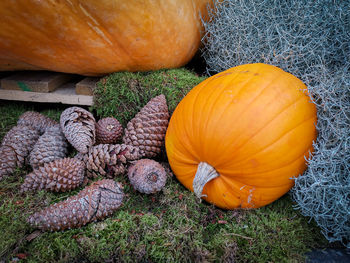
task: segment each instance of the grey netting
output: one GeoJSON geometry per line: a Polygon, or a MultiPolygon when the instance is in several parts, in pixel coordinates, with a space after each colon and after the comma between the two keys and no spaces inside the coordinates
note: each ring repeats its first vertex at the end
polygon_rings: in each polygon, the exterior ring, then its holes
{"type": "Polygon", "coordinates": [[[214,3],[216,14],[209,9],[210,22],[204,23],[206,34],[203,39],[204,46],[201,52],[207,64],[207,73],[213,74],[241,64],[261,62],[275,65],[301,78],[307,86],[313,101],[317,106],[318,112],[318,137],[314,145],[315,150],[312,159],[308,160],[309,165],[307,171],[295,180],[295,186],[292,192],[298,208],[304,215],[309,216],[315,220],[321,228],[323,233],[329,241],[341,241],[350,248],[350,227],[350,64],[350,6],[349,1],[332,0],[292,0],[288,1],[266,0],[223,0],[221,4],[214,3]]]}
{"type": "Polygon", "coordinates": [[[273,0],[223,0],[221,4],[215,4],[216,14],[210,8],[209,13],[210,21],[204,24],[206,33],[203,40],[204,46],[202,53],[207,65],[208,73],[216,73],[241,64],[261,62],[276,65],[300,78],[313,65],[325,62],[336,64],[342,64],[345,57],[350,58],[349,28],[350,12],[350,5],[348,1],[321,0],[317,1],[305,0],[291,0],[287,1],[273,0]]]}
{"type": "Polygon", "coordinates": [[[320,74],[319,83],[314,86],[309,86],[309,90],[312,95],[319,99],[314,100],[318,109],[318,121],[317,125],[318,133],[318,138],[314,145],[315,150],[314,155],[308,162],[308,168],[306,172],[295,180],[295,186],[292,191],[293,197],[297,203],[299,208],[304,215],[314,218],[317,223],[321,228],[323,233],[330,242],[337,241],[341,241],[350,248],[350,68],[343,67],[333,73],[320,74]]]}

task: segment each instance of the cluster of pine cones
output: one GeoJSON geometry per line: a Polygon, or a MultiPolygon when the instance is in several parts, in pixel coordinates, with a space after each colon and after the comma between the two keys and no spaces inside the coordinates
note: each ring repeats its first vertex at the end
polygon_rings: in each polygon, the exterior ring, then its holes
{"type": "Polygon", "coordinates": [[[161,151],[164,140],[169,118],[167,103],[164,95],[159,95],[148,102],[141,110],[127,125],[123,133],[123,127],[115,118],[111,117],[104,118],[96,122],[94,116],[88,111],[80,107],[70,107],[62,112],[59,123],[37,112],[26,112],[20,116],[16,126],[11,129],[3,138],[0,148],[0,180],[6,177],[11,176],[17,167],[23,167],[26,163],[34,169],[25,178],[20,190],[24,192],[44,189],[49,191],[62,192],[71,190],[81,186],[87,178],[94,178],[101,176],[109,178],[97,181],[81,190],[78,194],[35,213],[27,219],[30,224],[43,230],[62,230],[81,226],[95,220],[104,218],[114,212],[122,203],[124,195],[121,185],[110,178],[128,172],[130,180],[136,190],[145,193],[151,193],[159,190],[165,185],[166,175],[164,169],[155,161],[148,159],[157,156],[161,151]],[[73,146],[78,152],[74,158],[67,158],[69,145],[73,146]]]}

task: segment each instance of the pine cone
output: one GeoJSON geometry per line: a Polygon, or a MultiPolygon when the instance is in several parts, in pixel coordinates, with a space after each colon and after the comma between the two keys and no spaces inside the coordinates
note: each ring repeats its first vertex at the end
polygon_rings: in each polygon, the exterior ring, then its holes
{"type": "Polygon", "coordinates": [[[102,219],[114,213],[121,205],[124,195],[120,184],[110,179],[105,179],[96,182],[82,190],[76,195],[69,198],[64,201],[54,204],[30,216],[27,220],[29,224],[40,229],[45,230],[54,231],[80,227],[90,222],[102,219]]]}
{"type": "Polygon", "coordinates": [[[133,186],[135,190],[139,191],[139,192],[148,194],[157,192],[161,190],[165,186],[167,178],[166,172],[161,164],[153,160],[149,159],[142,159],[137,161],[133,165],[129,167],[128,172],[128,177],[132,186],[133,186]]]}
{"type": "Polygon", "coordinates": [[[36,169],[46,163],[53,161],[57,159],[61,159],[67,156],[68,150],[68,144],[65,137],[60,128],[59,124],[51,127],[47,129],[45,133],[41,136],[39,138],[29,156],[29,162],[33,169],[36,169]]]}
{"type": "Polygon", "coordinates": [[[87,176],[93,178],[99,175],[110,177],[125,173],[126,171],[127,162],[139,159],[140,157],[139,149],[130,145],[118,144],[99,144],[90,148],[89,152],[84,155],[84,161],[86,166],[87,172],[87,176]]]}
{"type": "Polygon", "coordinates": [[[4,145],[2,146],[0,146],[0,181],[6,177],[12,174],[17,166],[18,161],[17,158],[15,150],[10,146],[4,145]]]}
{"type": "Polygon", "coordinates": [[[2,140],[2,141],[1,145],[5,145],[8,144],[9,141],[17,140],[21,140],[21,138],[26,137],[27,137],[29,133],[32,133],[36,135],[39,134],[38,130],[34,127],[29,125],[19,124],[19,125],[12,127],[5,135],[2,140]]]}
{"type": "Polygon", "coordinates": [[[3,142],[2,140],[2,145],[6,145],[10,146],[15,150],[18,162],[17,163],[18,166],[21,167],[24,165],[25,158],[29,155],[40,135],[38,130],[31,126],[23,125],[17,125],[12,128],[4,137],[3,142]]]}
{"type": "Polygon", "coordinates": [[[31,126],[35,128],[42,134],[44,133],[46,129],[52,126],[57,124],[57,122],[46,116],[38,112],[31,111],[27,111],[20,116],[18,120],[17,125],[26,125],[31,126]]]}
{"type": "Polygon", "coordinates": [[[0,148],[0,179],[1,181],[4,177],[12,174],[16,167],[23,167],[26,158],[29,154],[39,137],[39,132],[34,128],[30,126],[19,125],[14,127],[5,135],[0,148]]]}
{"type": "Polygon", "coordinates": [[[169,114],[167,105],[166,100],[164,95],[159,95],[149,101],[133,119],[128,123],[124,133],[123,142],[125,144],[132,145],[140,148],[141,153],[143,157],[154,157],[161,152],[161,148],[164,143],[165,134],[167,129],[168,124],[169,114]]]}
{"type": "Polygon", "coordinates": [[[92,114],[88,111],[82,108],[78,107],[70,107],[63,111],[60,118],[60,124],[63,132],[65,136],[75,149],[83,153],[87,153],[89,148],[95,143],[95,119],[92,114]]]}
{"type": "Polygon", "coordinates": [[[103,118],[99,120],[96,124],[96,143],[99,144],[116,144],[121,137],[123,132],[123,130],[122,126],[118,120],[112,117],[106,117],[108,118],[103,118]]]}
{"type": "Polygon", "coordinates": [[[56,192],[63,192],[71,190],[77,188],[84,182],[85,165],[83,162],[73,158],[63,158],[45,164],[26,176],[24,182],[21,186],[21,192],[29,191],[40,190],[44,189],[56,192]]]}

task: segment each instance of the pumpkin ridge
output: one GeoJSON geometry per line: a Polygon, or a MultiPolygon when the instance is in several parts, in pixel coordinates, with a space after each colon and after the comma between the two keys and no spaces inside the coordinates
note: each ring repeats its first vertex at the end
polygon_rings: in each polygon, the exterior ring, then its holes
{"type": "MultiPolygon", "coordinates": [[[[195,109],[197,107],[197,103],[196,103],[198,99],[198,97],[200,97],[201,90],[202,92],[203,90],[204,89],[200,89],[197,93],[195,98],[192,101],[192,109],[191,107],[192,112],[191,125],[188,126],[191,127],[192,127],[192,134],[192,138],[198,138],[198,136],[194,136],[195,135],[195,131],[194,127],[197,127],[193,124],[195,124],[195,121],[199,118],[196,118],[196,114],[195,109]]],[[[198,147],[198,145],[194,145],[197,147],[198,147]]],[[[191,138],[191,137],[187,137],[190,138],[191,138]]],[[[197,134],[198,135],[198,131],[197,134]]],[[[197,154],[198,156],[198,153],[197,154]]]]}
{"type": "MultiPolygon", "coordinates": [[[[188,153],[195,159],[199,161],[199,157],[195,150],[191,150],[194,149],[193,144],[188,138],[190,138],[189,133],[186,128],[181,129],[183,130],[186,136],[181,136],[181,138],[185,138],[186,140],[186,144],[187,144],[192,147],[187,147],[183,146],[183,143],[181,143],[182,147],[182,149],[186,151],[188,153]]],[[[178,118],[175,119],[176,123],[177,124],[173,125],[174,133],[177,134],[181,134],[181,132],[180,130],[182,126],[182,123],[180,119],[178,118]]],[[[186,115],[184,112],[184,108],[182,107],[178,107],[180,108],[176,108],[174,112],[179,112],[178,114],[182,116],[182,115],[186,115]]],[[[182,150],[181,152],[177,147],[177,151],[179,151],[182,153],[180,154],[184,154],[182,150]]]]}
{"type": "MultiPolygon", "coordinates": [[[[305,159],[305,155],[301,156],[299,156],[293,160],[277,168],[269,170],[269,171],[254,172],[248,173],[240,172],[235,174],[237,174],[236,176],[245,175],[259,174],[263,174],[269,172],[273,172],[280,169],[283,169],[295,163],[296,162],[300,159],[305,159]]],[[[222,179],[227,178],[234,178],[234,180],[238,182],[243,184],[247,184],[248,185],[247,183],[237,180],[236,180],[235,176],[229,176],[227,174],[226,177],[224,172],[222,176],[222,173],[217,172],[221,175],[221,177],[222,179]]],[[[265,188],[267,187],[261,186],[255,186],[258,187],[265,188]]],[[[245,177],[241,179],[249,178],[250,177],[245,177]]],[[[278,187],[276,186],[268,186],[271,187],[278,187]]],[[[286,184],[280,184],[283,185],[288,185],[286,184]]],[[[265,178],[268,179],[270,178],[265,178]]],[[[307,153],[306,151],[305,153],[307,153]]]]}
{"type": "MultiPolygon", "coordinates": [[[[300,126],[304,124],[312,119],[314,119],[314,116],[311,116],[311,117],[304,120],[297,125],[287,131],[282,135],[279,137],[274,141],[267,145],[263,146],[264,147],[257,152],[251,155],[249,155],[249,158],[250,158],[262,152],[262,151],[267,149],[274,145],[277,142],[286,135],[288,134],[300,126]]],[[[248,160],[248,159],[244,159],[234,164],[238,164],[238,165],[248,160]]]]}
{"type": "MultiPolygon", "coordinates": [[[[269,86],[274,80],[267,84],[269,85],[265,85],[265,87],[261,90],[259,92],[254,98],[250,101],[249,102],[240,113],[237,114],[237,116],[241,116],[242,114],[248,110],[252,103],[256,102],[256,101],[265,90],[271,86],[269,86]]],[[[221,117],[226,113],[224,112],[223,111],[219,118],[217,118],[218,122],[221,118],[221,117]]],[[[244,90],[244,87],[246,87],[246,84],[249,84],[249,80],[242,88],[241,90],[240,88],[240,91],[244,90]]]]}
{"type": "MultiPolygon", "coordinates": [[[[241,112],[236,115],[238,116],[242,116],[242,114],[246,112],[253,103],[255,103],[260,96],[260,95],[266,91],[266,89],[270,87],[271,83],[278,79],[279,78],[276,78],[266,84],[266,85],[263,89],[259,91],[258,95],[255,96],[244,108],[241,112]]],[[[223,115],[225,115],[226,112],[224,110],[218,118],[216,118],[218,123],[220,121],[223,115]]],[[[240,91],[244,90],[245,86],[246,87],[246,83],[245,85],[244,84],[240,90],[240,91]]],[[[227,149],[223,151],[228,151],[229,149],[229,147],[224,147],[227,149]]],[[[280,74],[279,77],[283,76],[283,74],[280,74]]],[[[237,140],[237,138],[234,138],[233,141],[237,140]]],[[[216,125],[212,125],[215,127],[216,127],[216,125]]],[[[249,83],[249,82],[250,81],[246,82],[249,83]]],[[[251,79],[250,77],[249,80],[251,79]]],[[[231,144],[226,144],[229,145],[231,144]]]]}
{"type": "MultiPolygon", "coordinates": [[[[218,91],[219,88],[214,87],[213,89],[212,87],[213,92],[216,96],[216,98],[210,103],[211,107],[206,119],[206,124],[205,128],[199,127],[198,130],[198,134],[203,136],[198,136],[198,140],[200,141],[200,145],[201,149],[202,157],[207,155],[205,149],[206,148],[205,141],[203,138],[204,133],[202,132],[205,131],[209,133],[211,133],[212,132],[208,130],[208,125],[210,124],[210,120],[213,113],[217,108],[217,104],[221,105],[221,98],[226,95],[225,94],[225,87],[221,87],[220,90],[218,91]]],[[[230,105],[228,104],[223,107],[222,112],[220,116],[223,116],[227,110],[227,109],[230,105]]],[[[209,125],[213,127],[216,128],[216,124],[214,125],[209,125]]],[[[201,117],[197,117],[197,119],[201,119],[201,117]]],[[[203,112],[202,110],[201,114],[202,116],[203,112]]],[[[201,161],[207,161],[202,159],[201,161]]],[[[205,88],[202,90],[205,91],[205,88]]]]}
{"type": "MultiPolygon", "coordinates": [[[[296,100],[291,103],[284,108],[276,115],[272,118],[263,126],[255,132],[253,132],[255,133],[240,145],[236,147],[239,147],[234,150],[236,151],[240,149],[245,146],[248,142],[262,131],[270,124],[274,121],[275,121],[277,117],[281,115],[281,114],[292,106],[296,104],[295,103],[304,98],[305,97],[301,96],[296,100]]],[[[233,145],[231,144],[235,141],[239,141],[240,139],[240,137],[236,137],[227,143],[227,145],[233,145]]],[[[226,153],[232,149],[230,147],[226,147],[226,149],[222,151],[222,155],[225,156],[226,153]]],[[[217,164],[220,165],[220,164],[221,163],[217,164]]]]}
{"type": "MultiPolygon", "coordinates": [[[[113,36],[107,30],[103,29],[108,27],[107,26],[102,20],[98,20],[98,19],[95,15],[92,20],[96,20],[99,25],[99,30],[101,30],[103,34],[107,34],[109,35],[105,37],[112,43],[110,43],[104,38],[93,28],[89,25],[87,21],[80,16],[76,17],[88,26],[87,27],[94,31],[97,36],[102,39],[106,42],[111,46],[113,46],[114,47],[110,50],[118,56],[121,56],[121,54],[115,51],[118,50],[118,51],[122,50],[124,53],[123,57],[129,57],[127,58],[133,62],[127,64],[127,68],[130,68],[129,64],[134,64],[135,60],[134,58],[121,43],[113,36]],[[119,48],[115,48],[116,45],[119,48]]],[[[83,9],[81,8],[76,8],[80,14],[84,14],[84,17],[88,17],[83,10],[84,9],[86,10],[86,7],[83,6],[83,9]]],[[[125,65],[126,65],[127,60],[124,61],[125,65]]],[[[83,5],[80,2],[79,5],[83,5]]]]}
{"type": "MultiPolygon", "coordinates": [[[[218,93],[218,98],[223,95],[226,90],[227,87],[229,86],[233,86],[232,84],[238,77],[238,75],[234,75],[234,77],[230,79],[229,83],[225,84],[218,93]]],[[[250,80],[251,79],[246,79],[244,84],[239,86],[241,87],[239,88],[238,92],[237,90],[235,96],[239,96],[238,95],[246,86],[246,85],[250,80]]],[[[213,102],[211,109],[211,110],[208,115],[207,122],[207,127],[208,125],[208,121],[210,117],[213,113],[213,110],[217,107],[213,107],[216,106],[217,101],[215,101],[215,106],[213,102]]],[[[210,82],[208,82],[204,87],[203,91],[205,88],[209,88],[207,87],[213,84],[210,82]]],[[[215,92],[219,88],[215,87],[214,88],[210,88],[213,89],[215,92]]],[[[213,78],[212,81],[215,81],[216,79],[217,78],[213,78]]],[[[224,115],[226,110],[224,110],[223,113],[224,115]]],[[[221,114],[220,119],[222,116],[221,114]]],[[[227,71],[229,71],[228,69],[227,71]]],[[[228,105],[229,107],[229,104],[228,105]]]]}

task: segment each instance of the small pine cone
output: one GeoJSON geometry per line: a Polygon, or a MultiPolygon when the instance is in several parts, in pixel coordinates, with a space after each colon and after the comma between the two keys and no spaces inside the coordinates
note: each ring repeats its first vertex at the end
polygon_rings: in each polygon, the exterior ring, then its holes
{"type": "Polygon", "coordinates": [[[119,121],[116,119],[112,117],[106,117],[108,118],[103,118],[99,120],[96,124],[96,143],[99,144],[114,144],[118,142],[121,138],[123,132],[123,128],[119,121]]]}
{"type": "Polygon", "coordinates": [[[130,145],[118,144],[100,144],[90,148],[89,152],[84,155],[84,160],[86,167],[87,172],[87,176],[94,178],[100,175],[109,177],[113,177],[122,174],[126,172],[126,167],[128,162],[142,158],[138,148],[130,145]]]}
{"type": "Polygon", "coordinates": [[[46,116],[38,112],[30,111],[26,111],[28,112],[25,112],[20,116],[18,120],[17,125],[27,125],[31,126],[35,128],[42,134],[44,133],[46,129],[52,126],[57,124],[57,122],[46,116]]]}
{"type": "Polygon", "coordinates": [[[44,163],[48,163],[53,161],[57,159],[61,159],[67,156],[68,150],[68,143],[65,137],[60,128],[59,124],[48,128],[44,134],[40,136],[29,156],[29,162],[33,169],[37,169],[38,167],[43,165],[44,163]]]}
{"type": "Polygon", "coordinates": [[[3,145],[11,146],[14,150],[16,154],[17,164],[18,167],[22,167],[24,165],[25,161],[29,154],[32,150],[40,135],[38,130],[31,126],[23,125],[17,125],[12,128],[4,137],[2,144],[3,145]]]}
{"type": "Polygon", "coordinates": [[[128,177],[132,186],[133,186],[135,190],[139,191],[139,192],[148,194],[157,192],[161,190],[165,186],[167,178],[166,172],[161,164],[153,160],[149,159],[142,159],[137,161],[133,165],[129,167],[128,172],[128,177]]]}
{"type": "Polygon", "coordinates": [[[21,192],[46,189],[47,190],[57,192],[63,192],[68,191],[74,189],[78,187],[83,183],[84,179],[85,169],[85,165],[83,162],[73,158],[62,158],[45,164],[27,175],[21,187],[21,192]]]}
{"type": "Polygon", "coordinates": [[[1,146],[0,147],[0,181],[6,177],[12,174],[17,166],[17,162],[18,162],[16,153],[14,149],[11,146],[3,145],[1,146]]]}
{"type": "Polygon", "coordinates": [[[96,182],[85,188],[76,195],[69,198],[64,201],[54,204],[30,216],[27,220],[29,224],[45,231],[54,231],[80,227],[90,222],[103,219],[112,214],[119,208],[122,203],[124,195],[120,184],[110,179],[105,179],[96,182]]]}
{"type": "Polygon", "coordinates": [[[87,153],[89,148],[95,143],[95,119],[91,113],[83,108],[74,106],[66,109],[62,113],[60,117],[60,124],[63,132],[65,136],[75,149],[83,153],[87,153]]]}
{"type": "Polygon", "coordinates": [[[133,119],[128,123],[124,133],[123,139],[123,143],[126,144],[133,145],[140,148],[141,154],[145,157],[154,157],[161,152],[161,148],[164,143],[165,134],[168,126],[169,114],[165,96],[163,95],[159,95],[149,101],[133,119]]]}

